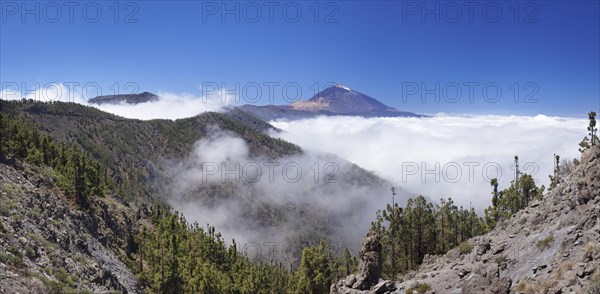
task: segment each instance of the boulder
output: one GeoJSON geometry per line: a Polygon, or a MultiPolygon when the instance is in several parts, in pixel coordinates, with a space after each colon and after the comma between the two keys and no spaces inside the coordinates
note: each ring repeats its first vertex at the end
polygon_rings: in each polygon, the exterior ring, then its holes
{"type": "Polygon", "coordinates": [[[392,281],[388,281],[384,280],[373,286],[371,290],[375,293],[383,293],[392,291],[396,290],[395,282],[394,284],[392,281]]]}
{"type": "Polygon", "coordinates": [[[477,250],[476,252],[478,256],[485,254],[486,252],[490,250],[491,246],[490,245],[490,240],[488,239],[483,239],[477,246],[477,250]]]}

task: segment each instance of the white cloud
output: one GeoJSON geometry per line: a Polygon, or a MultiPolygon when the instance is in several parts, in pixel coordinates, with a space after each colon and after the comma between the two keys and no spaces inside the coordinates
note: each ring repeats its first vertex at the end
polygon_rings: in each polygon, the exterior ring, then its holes
{"type": "Polygon", "coordinates": [[[204,224],[209,223],[229,238],[233,237],[243,243],[256,242],[260,243],[269,242],[285,243],[296,234],[311,232],[313,238],[325,238],[353,249],[357,249],[371,222],[375,220],[375,211],[384,207],[386,200],[390,199],[389,184],[372,179],[365,179],[365,174],[348,162],[333,155],[310,152],[275,159],[249,156],[247,143],[236,135],[212,128],[208,135],[195,143],[193,151],[187,158],[165,164],[168,181],[168,202],[176,209],[184,214],[188,220],[204,224]],[[266,215],[272,215],[279,221],[265,221],[266,215]],[[220,194],[213,191],[217,185],[219,191],[229,191],[220,194]],[[321,231],[328,228],[330,232],[321,231]]]}
{"type": "Polygon", "coordinates": [[[579,158],[578,144],[585,135],[586,120],[542,116],[461,116],[440,115],[430,118],[372,118],[348,117],[323,117],[292,121],[274,121],[270,123],[284,132],[270,134],[297,144],[308,150],[333,153],[371,171],[411,192],[422,194],[436,200],[450,196],[461,205],[468,207],[470,203],[480,212],[491,203],[489,178],[498,177],[502,188],[506,187],[514,177],[513,156],[519,155],[521,171],[533,174],[540,184],[548,185],[548,176],[553,170],[553,154],[558,154],[563,158],[579,158]],[[501,168],[501,173],[497,175],[495,166],[501,168]]]}
{"type": "Polygon", "coordinates": [[[124,117],[144,120],[155,119],[177,119],[191,117],[205,112],[212,111],[219,112],[229,105],[219,99],[208,99],[205,97],[199,97],[188,94],[177,94],[166,92],[158,92],[159,100],[155,102],[140,103],[133,105],[124,103],[116,104],[89,105],[104,111],[124,117]]]}

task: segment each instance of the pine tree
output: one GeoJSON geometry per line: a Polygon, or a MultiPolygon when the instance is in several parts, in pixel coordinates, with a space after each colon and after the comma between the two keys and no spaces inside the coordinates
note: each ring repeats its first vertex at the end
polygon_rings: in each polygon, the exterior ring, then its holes
{"type": "Polygon", "coordinates": [[[349,248],[345,248],[344,255],[345,275],[347,276],[354,272],[356,266],[355,261],[356,261],[351,255],[348,249],[349,248]]]}
{"type": "Polygon", "coordinates": [[[492,204],[495,208],[498,204],[498,182],[497,178],[493,178],[490,183],[490,184],[493,188],[493,190],[492,194],[493,194],[492,200],[492,204]]]}
{"type": "Polygon", "coordinates": [[[328,257],[327,249],[325,243],[321,242],[319,246],[313,246],[304,248],[302,252],[301,264],[298,271],[299,277],[298,283],[295,289],[297,293],[327,293],[331,284],[331,275],[332,271],[330,267],[330,260],[328,257]]]}
{"type": "Polygon", "coordinates": [[[549,189],[550,190],[554,189],[558,184],[560,179],[559,178],[559,164],[560,156],[556,154],[554,154],[554,162],[553,175],[549,175],[550,180],[550,184],[549,189]]]}
{"type": "Polygon", "coordinates": [[[596,118],[596,112],[591,111],[593,112],[588,113],[589,121],[588,131],[590,136],[591,146],[594,146],[598,144],[598,138],[596,134],[597,130],[595,116],[596,118]]]}
{"type": "Polygon", "coordinates": [[[519,168],[519,164],[518,160],[519,160],[518,156],[515,155],[514,159],[515,169],[515,178],[513,183],[514,187],[514,191],[517,195],[518,197],[519,193],[519,187],[518,185],[520,173],[519,168]]]}
{"type": "Polygon", "coordinates": [[[401,208],[396,205],[387,205],[385,210],[376,212],[377,221],[372,223],[372,229],[381,237],[382,251],[383,275],[387,278],[393,278],[398,273],[405,273],[419,266],[422,262],[425,255],[430,254],[441,254],[456,246],[461,242],[476,235],[485,233],[487,227],[482,218],[478,217],[473,208],[467,209],[457,207],[451,198],[440,200],[441,206],[435,207],[422,196],[408,199],[406,208],[401,208]],[[395,238],[393,232],[398,232],[395,238]],[[393,250],[393,248],[400,248],[400,250],[393,250]]]}
{"type": "Polygon", "coordinates": [[[528,174],[521,174],[518,168],[518,157],[515,155],[515,180],[512,181],[510,186],[502,191],[498,191],[497,187],[498,185],[497,179],[491,180],[491,185],[494,187],[492,199],[492,205],[485,209],[485,222],[488,230],[493,228],[501,218],[507,219],[511,217],[513,214],[526,207],[531,200],[536,199],[541,199],[545,188],[544,186],[538,187],[537,186],[532,176],[528,174]]]}
{"type": "Polygon", "coordinates": [[[391,188],[392,196],[392,205],[393,209],[391,211],[391,223],[395,225],[390,226],[390,230],[391,236],[390,235],[391,254],[392,258],[390,259],[391,263],[392,279],[396,274],[396,260],[395,256],[396,256],[396,243],[397,238],[396,235],[398,227],[398,221],[397,219],[399,215],[398,214],[399,209],[396,209],[395,197],[396,195],[395,188],[393,187],[391,188]]]}
{"type": "Polygon", "coordinates": [[[598,138],[597,133],[596,121],[595,116],[596,118],[596,112],[592,111],[593,112],[588,113],[589,123],[588,127],[587,127],[589,138],[586,136],[579,145],[580,147],[578,151],[583,152],[593,146],[597,145],[600,141],[598,138]]]}

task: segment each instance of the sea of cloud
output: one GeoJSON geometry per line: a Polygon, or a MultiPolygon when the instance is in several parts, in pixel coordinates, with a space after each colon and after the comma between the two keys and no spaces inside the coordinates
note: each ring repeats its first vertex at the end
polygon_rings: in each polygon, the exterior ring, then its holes
{"type": "Polygon", "coordinates": [[[440,114],[432,117],[420,118],[370,118],[335,116],[289,121],[271,121],[272,125],[282,130],[270,135],[290,141],[308,150],[333,153],[371,171],[408,191],[412,194],[421,194],[435,200],[450,197],[465,207],[473,206],[480,212],[491,203],[490,178],[498,178],[501,190],[509,185],[515,174],[514,157],[519,156],[519,171],[532,174],[539,184],[548,186],[549,176],[553,171],[553,158],[556,153],[563,159],[579,158],[578,144],[586,134],[587,120],[544,116],[450,115],[440,114]]]}

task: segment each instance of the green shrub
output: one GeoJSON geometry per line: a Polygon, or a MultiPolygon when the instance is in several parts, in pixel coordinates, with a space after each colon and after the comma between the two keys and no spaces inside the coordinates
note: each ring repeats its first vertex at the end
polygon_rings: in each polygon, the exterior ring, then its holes
{"type": "Polygon", "coordinates": [[[69,286],[73,286],[74,284],[74,278],[65,271],[64,269],[60,268],[52,271],[57,280],[69,286]]]}
{"type": "Polygon", "coordinates": [[[600,280],[596,280],[586,287],[586,292],[584,293],[591,294],[600,294],[600,280]]]}
{"type": "Polygon", "coordinates": [[[408,293],[416,293],[414,292],[421,294],[425,293],[431,289],[430,285],[429,285],[426,283],[418,283],[415,287],[411,288],[410,288],[405,292],[408,293]]]}
{"type": "Polygon", "coordinates": [[[25,254],[28,258],[32,259],[32,260],[37,258],[38,256],[37,252],[31,246],[27,245],[25,248],[25,254]]]}
{"type": "Polygon", "coordinates": [[[554,236],[550,235],[544,239],[538,241],[537,243],[537,247],[542,251],[550,247],[550,246],[554,240],[554,236]]]}
{"type": "Polygon", "coordinates": [[[0,204],[0,215],[8,216],[10,214],[10,210],[7,205],[6,206],[3,202],[1,206],[0,204]]]}
{"type": "Polygon", "coordinates": [[[83,292],[79,290],[73,288],[59,281],[55,280],[48,279],[44,277],[42,277],[42,281],[46,287],[46,289],[47,293],[54,294],[75,293],[89,293],[87,292],[83,292]]]}
{"type": "Polygon", "coordinates": [[[7,249],[8,253],[9,252],[15,256],[22,259],[23,255],[20,251],[18,247],[12,246],[7,249]]]}
{"type": "Polygon", "coordinates": [[[507,261],[507,259],[506,255],[501,255],[501,256],[496,258],[495,262],[498,264],[501,264],[507,261]]]}
{"type": "Polygon", "coordinates": [[[0,252],[0,262],[3,263],[12,265],[18,267],[22,267],[25,265],[24,264],[21,257],[2,252],[0,252]]]}
{"type": "Polygon", "coordinates": [[[470,243],[465,241],[465,242],[460,243],[458,247],[459,252],[461,255],[471,253],[473,249],[474,245],[470,243]]]}

